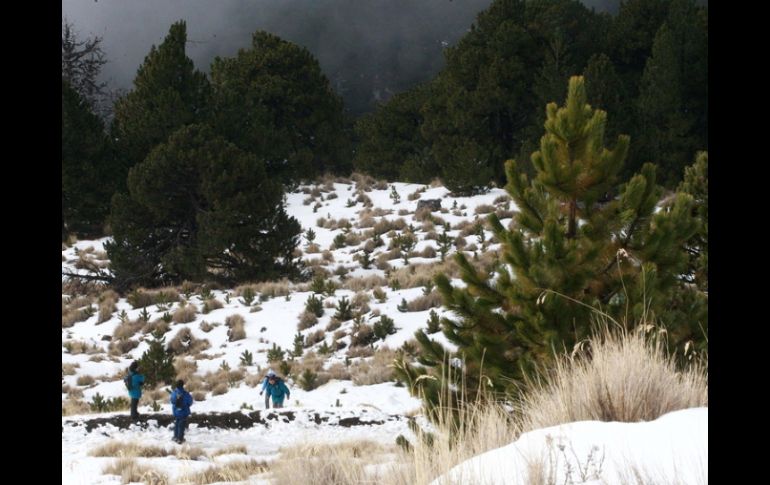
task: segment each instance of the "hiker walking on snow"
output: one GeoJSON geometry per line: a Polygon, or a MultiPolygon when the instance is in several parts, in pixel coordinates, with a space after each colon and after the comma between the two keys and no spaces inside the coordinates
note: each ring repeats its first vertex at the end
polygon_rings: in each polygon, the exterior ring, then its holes
{"type": "Polygon", "coordinates": [[[190,407],[193,403],[193,398],[191,394],[184,389],[184,381],[180,379],[176,382],[176,386],[170,397],[172,412],[175,418],[174,436],[173,441],[182,444],[185,440],[184,435],[187,419],[190,414],[190,407]]]}
{"type": "Polygon", "coordinates": [[[139,373],[139,365],[138,361],[133,361],[129,367],[129,374],[126,376],[125,381],[131,401],[130,407],[131,419],[136,421],[139,417],[138,410],[138,403],[142,395],[141,387],[145,380],[144,376],[139,373]]]}
{"type": "Polygon", "coordinates": [[[284,398],[290,398],[290,391],[281,378],[280,378],[273,373],[268,375],[268,381],[265,390],[268,396],[272,398],[273,404],[273,408],[282,408],[283,406],[284,398]]]}
{"type": "MultiPolygon", "coordinates": [[[[274,371],[270,369],[264,379],[262,385],[261,390],[259,394],[262,395],[267,388],[269,383],[269,379],[271,376],[275,377],[276,375],[274,371]]],[[[270,394],[269,392],[265,394],[265,409],[269,409],[270,398],[270,394]]]]}

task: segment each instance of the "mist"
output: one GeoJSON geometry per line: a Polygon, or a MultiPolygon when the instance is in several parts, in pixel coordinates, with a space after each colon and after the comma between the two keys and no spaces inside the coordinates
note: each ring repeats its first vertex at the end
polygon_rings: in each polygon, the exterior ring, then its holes
{"type": "MultiPolygon", "coordinates": [[[[62,17],[72,23],[80,38],[100,36],[108,62],[103,68],[102,77],[110,89],[129,89],[137,70],[152,46],[161,43],[171,24],[181,19],[186,21],[188,33],[187,53],[198,69],[207,73],[214,56],[232,56],[241,48],[248,48],[254,31],[265,30],[307,48],[317,59],[333,87],[344,99],[348,110],[354,115],[371,110],[377,102],[387,100],[391,95],[433,78],[444,65],[442,50],[457,41],[470,27],[479,12],[488,7],[492,0],[62,0],[62,17]]],[[[616,11],[620,0],[583,0],[586,5],[600,11],[616,11]]]]}

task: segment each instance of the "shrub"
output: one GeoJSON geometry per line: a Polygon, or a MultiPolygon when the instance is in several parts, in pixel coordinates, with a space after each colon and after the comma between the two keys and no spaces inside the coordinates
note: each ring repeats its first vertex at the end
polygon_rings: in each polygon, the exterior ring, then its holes
{"type": "Polygon", "coordinates": [[[167,349],[175,355],[190,354],[194,354],[206,350],[211,346],[207,339],[197,339],[194,337],[190,328],[186,327],[179,330],[169,343],[167,349]]]}
{"type": "Polygon", "coordinates": [[[245,327],[245,320],[240,314],[234,314],[226,318],[225,324],[229,329],[227,334],[229,341],[233,342],[234,341],[241,340],[246,338],[245,327]]]}
{"type": "Polygon", "coordinates": [[[606,325],[596,332],[586,346],[577,346],[576,351],[560,356],[546,383],[530,382],[523,404],[524,426],[526,430],[546,427],[568,422],[590,420],[631,422],[650,421],[675,410],[708,405],[707,370],[698,360],[679,371],[674,355],[668,355],[665,346],[665,335],[659,333],[645,334],[653,326],[640,324],[634,331],[612,330],[606,325]]]}
{"type": "Polygon", "coordinates": [[[174,313],[172,318],[175,323],[188,323],[194,321],[197,313],[197,309],[194,304],[189,303],[184,306],[177,309],[174,313]]]}
{"type": "Polygon", "coordinates": [[[337,306],[337,310],[335,314],[334,313],[334,318],[341,322],[347,321],[353,318],[352,309],[350,303],[346,297],[342,297],[338,302],[337,306]]]}
{"type": "Polygon", "coordinates": [[[375,342],[377,338],[371,325],[361,324],[351,336],[351,347],[360,346],[367,346],[375,342]]]}
{"type": "Polygon", "coordinates": [[[382,315],[379,322],[376,322],[373,327],[373,331],[375,338],[384,340],[388,335],[395,334],[397,330],[395,326],[394,321],[386,315],[382,315]]]}
{"type": "Polygon", "coordinates": [[[304,330],[313,326],[318,323],[318,319],[315,314],[307,311],[305,311],[300,314],[298,326],[298,330],[304,330]]]}

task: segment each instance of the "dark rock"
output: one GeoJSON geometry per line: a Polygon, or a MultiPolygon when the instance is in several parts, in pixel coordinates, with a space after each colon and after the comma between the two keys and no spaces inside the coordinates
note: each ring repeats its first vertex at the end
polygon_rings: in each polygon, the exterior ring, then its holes
{"type": "Polygon", "coordinates": [[[419,200],[417,204],[417,211],[425,207],[429,207],[431,211],[440,211],[442,207],[440,199],[427,199],[423,200],[419,200]]]}

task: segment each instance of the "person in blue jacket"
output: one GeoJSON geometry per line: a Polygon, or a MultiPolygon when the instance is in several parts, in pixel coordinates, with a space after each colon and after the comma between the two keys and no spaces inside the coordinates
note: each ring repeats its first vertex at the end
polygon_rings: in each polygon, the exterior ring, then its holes
{"type": "MultiPolygon", "coordinates": [[[[262,385],[261,390],[259,394],[262,395],[267,388],[269,383],[269,379],[271,376],[274,377],[276,376],[275,372],[271,369],[270,369],[264,379],[262,385]]],[[[265,408],[269,410],[270,394],[269,392],[265,394],[265,408]]]]}
{"type": "Polygon", "coordinates": [[[139,373],[139,365],[138,361],[133,361],[129,367],[129,377],[128,381],[130,385],[128,392],[131,400],[130,407],[131,420],[136,420],[139,418],[138,407],[138,403],[142,395],[142,390],[141,388],[145,380],[145,377],[139,373]]]}
{"type": "Polygon", "coordinates": [[[281,379],[273,373],[272,375],[268,375],[268,383],[265,389],[268,395],[272,398],[273,408],[282,408],[283,406],[284,398],[290,398],[290,392],[288,388],[285,384],[282,379],[281,379]]]}
{"type": "Polygon", "coordinates": [[[184,389],[184,381],[180,379],[176,383],[176,387],[171,394],[170,399],[173,414],[175,418],[175,424],[173,441],[181,444],[185,441],[184,436],[187,418],[190,414],[190,407],[193,403],[193,398],[191,394],[184,389]]]}

